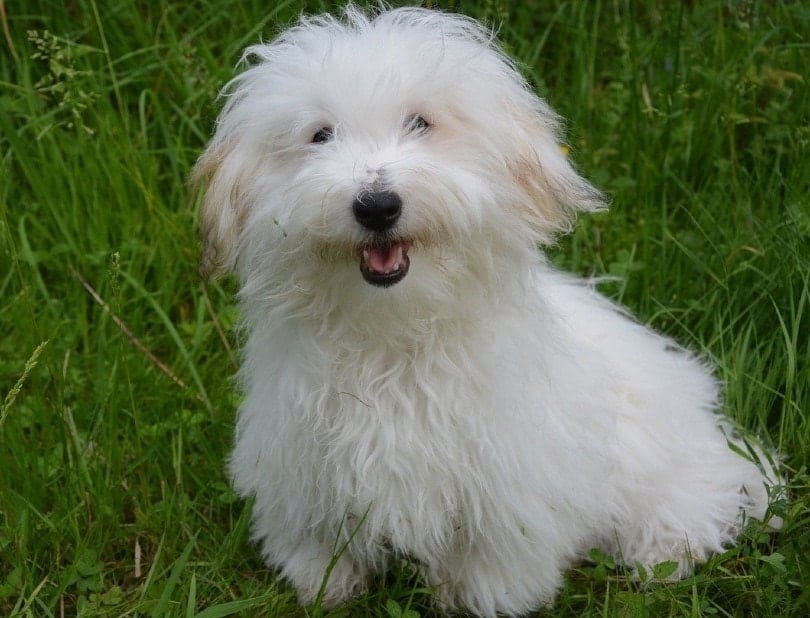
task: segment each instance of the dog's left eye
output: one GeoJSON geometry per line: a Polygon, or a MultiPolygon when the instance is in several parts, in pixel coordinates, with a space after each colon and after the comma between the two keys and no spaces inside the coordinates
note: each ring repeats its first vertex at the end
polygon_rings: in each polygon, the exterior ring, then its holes
{"type": "Polygon", "coordinates": [[[332,127],[323,127],[316,131],[311,140],[312,143],[324,143],[330,141],[333,137],[334,133],[332,127]]]}
{"type": "Polygon", "coordinates": [[[431,126],[429,122],[419,115],[412,115],[408,120],[406,124],[406,130],[410,133],[420,133],[425,131],[431,126]]]}

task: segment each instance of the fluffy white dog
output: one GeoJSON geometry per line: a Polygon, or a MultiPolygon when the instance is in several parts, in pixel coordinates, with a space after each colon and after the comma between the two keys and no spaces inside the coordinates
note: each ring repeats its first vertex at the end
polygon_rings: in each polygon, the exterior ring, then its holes
{"type": "Polygon", "coordinates": [[[413,7],[366,14],[350,6],[342,17],[305,18],[271,42],[246,49],[246,69],[229,84],[214,136],[198,163],[196,175],[208,183],[201,214],[206,271],[236,271],[248,334],[241,383],[245,393],[229,468],[239,494],[255,498],[253,532],[266,560],[295,586],[303,603],[316,598],[334,555],[340,553],[325,585],[325,603],[336,604],[362,591],[369,578],[399,556],[412,556],[446,608],[463,607],[481,615],[520,614],[553,601],[566,568],[597,546],[630,565],[678,561],[680,574],[734,540],[746,517],[765,518],[770,473],[731,450],[718,411],[718,385],[704,366],[676,344],[639,325],[589,286],[555,271],[537,249],[570,228],[575,213],[601,208],[603,196],[575,172],[558,145],[559,119],[530,89],[484,28],[471,19],[413,7]]]}

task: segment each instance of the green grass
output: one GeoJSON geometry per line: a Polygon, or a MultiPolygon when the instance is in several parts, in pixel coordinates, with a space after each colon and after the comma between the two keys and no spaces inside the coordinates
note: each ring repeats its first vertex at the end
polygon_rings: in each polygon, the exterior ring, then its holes
{"type": "MultiPolygon", "coordinates": [[[[233,283],[204,286],[198,278],[195,203],[184,181],[213,126],[216,93],[229,76],[243,46],[274,33],[304,8],[317,11],[323,3],[200,0],[196,3],[32,0],[2,3],[10,36],[0,41],[0,555],[0,615],[60,616],[81,615],[275,616],[304,615],[290,590],[265,569],[249,540],[247,506],[234,497],[223,471],[237,400],[230,381],[235,365],[233,283]]],[[[810,8],[803,2],[716,0],[689,2],[459,0],[436,3],[500,24],[501,37],[539,91],[569,120],[569,144],[583,171],[614,198],[610,214],[582,218],[577,231],[553,251],[556,263],[584,274],[621,276],[603,288],[657,328],[714,357],[726,389],[726,411],[742,425],[768,439],[785,454],[791,502],[777,505],[786,527],[775,535],[754,526],[741,545],[712,560],[693,577],[679,583],[635,582],[605,557],[571,571],[552,616],[810,616],[810,190],[809,124],[810,8]]],[[[431,615],[425,591],[405,563],[352,605],[332,615],[431,615]]]]}

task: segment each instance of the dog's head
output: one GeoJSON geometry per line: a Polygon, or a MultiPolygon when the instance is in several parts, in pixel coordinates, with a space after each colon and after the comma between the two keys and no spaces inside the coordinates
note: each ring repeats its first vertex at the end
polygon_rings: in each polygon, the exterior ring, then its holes
{"type": "Polygon", "coordinates": [[[487,268],[514,268],[514,256],[493,267],[516,247],[533,249],[569,227],[575,212],[601,207],[602,195],[576,173],[558,146],[558,117],[533,93],[511,63],[497,48],[490,32],[471,19],[418,8],[396,9],[369,16],[350,6],[342,19],[326,16],[306,18],[270,43],[250,46],[243,57],[246,69],[227,86],[214,137],[197,164],[195,176],[208,182],[201,215],[204,249],[202,269],[212,275],[235,268],[244,282],[261,272],[265,289],[270,281],[304,290],[328,281],[343,288],[407,288],[422,279],[438,284],[444,278],[478,276],[487,268]]]}

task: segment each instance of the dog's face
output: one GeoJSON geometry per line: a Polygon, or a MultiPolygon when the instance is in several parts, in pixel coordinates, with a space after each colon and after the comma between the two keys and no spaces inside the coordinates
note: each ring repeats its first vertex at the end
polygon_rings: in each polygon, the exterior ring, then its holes
{"type": "Polygon", "coordinates": [[[263,286],[302,290],[325,285],[354,290],[360,285],[389,290],[426,281],[435,286],[443,279],[474,276],[511,247],[548,242],[557,231],[567,229],[574,211],[599,207],[601,195],[575,173],[557,145],[557,116],[529,90],[509,61],[492,45],[489,34],[472,20],[422,9],[398,9],[370,18],[349,7],[343,22],[328,16],[305,20],[270,43],[250,47],[244,56],[249,65],[226,89],[226,103],[218,120],[216,134],[198,163],[196,175],[209,180],[201,215],[204,244],[203,268],[213,274],[235,267],[244,282],[260,277],[263,286]]]}

